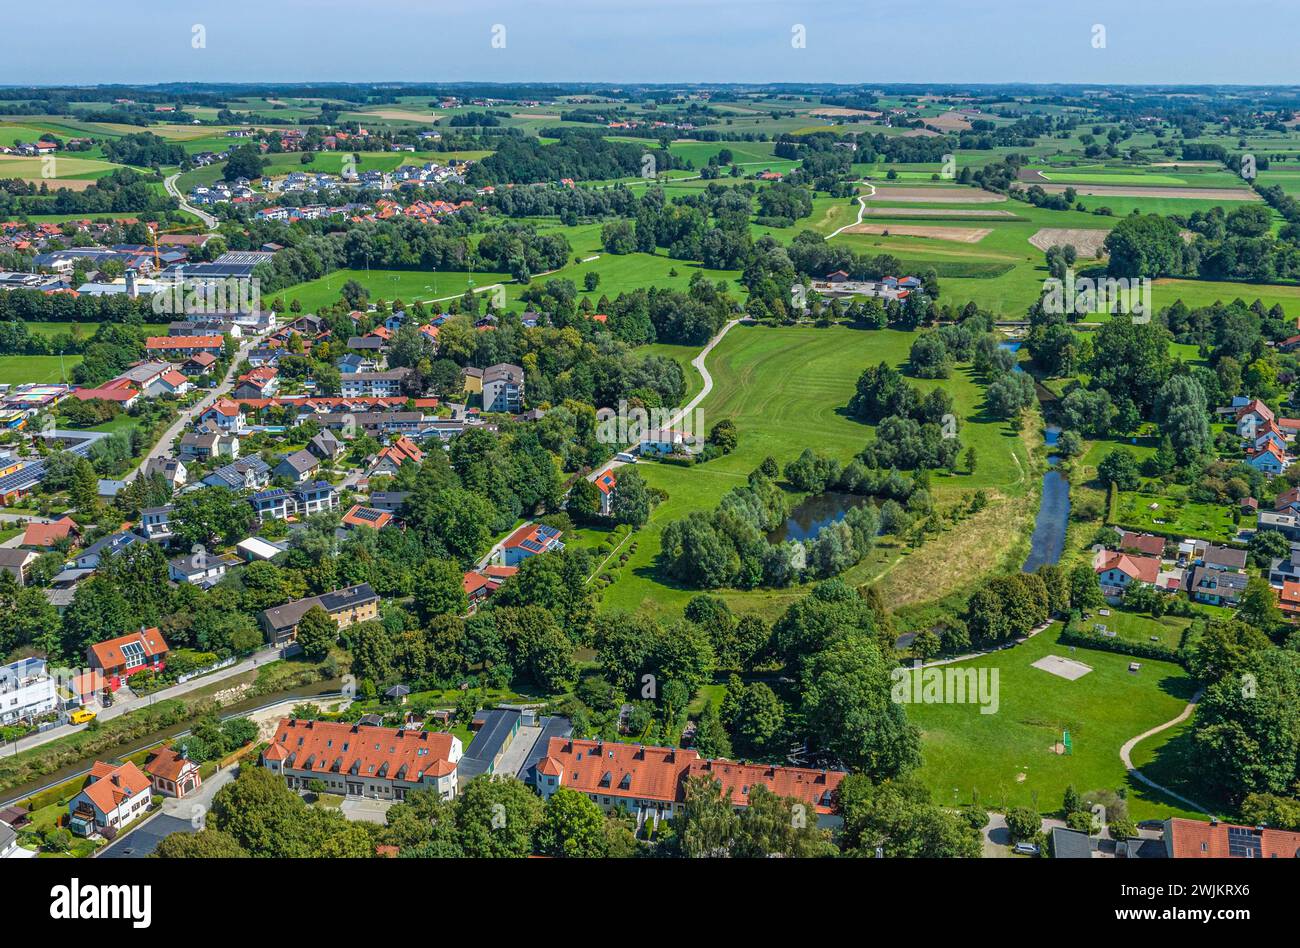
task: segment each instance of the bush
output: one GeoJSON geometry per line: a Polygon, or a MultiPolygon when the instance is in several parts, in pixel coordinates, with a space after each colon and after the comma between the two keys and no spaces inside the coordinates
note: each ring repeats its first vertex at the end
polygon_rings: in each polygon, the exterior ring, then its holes
{"type": "Polygon", "coordinates": [[[977,807],[973,807],[964,811],[964,817],[967,823],[974,829],[978,831],[983,830],[987,825],[989,821],[989,815],[987,811],[977,807]]]}
{"type": "Polygon", "coordinates": [[[1040,832],[1041,824],[1041,818],[1037,812],[1027,807],[1018,807],[1006,811],[1005,819],[1013,842],[1030,841],[1040,832]]]}

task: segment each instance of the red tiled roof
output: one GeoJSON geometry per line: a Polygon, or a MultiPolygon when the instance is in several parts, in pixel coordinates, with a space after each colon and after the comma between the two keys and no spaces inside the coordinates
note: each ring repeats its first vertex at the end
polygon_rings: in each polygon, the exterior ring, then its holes
{"type": "Polygon", "coordinates": [[[91,776],[97,778],[82,790],[101,812],[107,814],[115,810],[123,803],[142,792],[147,791],[151,785],[148,779],[133,762],[129,761],[117,767],[98,761],[91,769],[91,776]]]}
{"type": "Polygon", "coordinates": [[[1162,556],[1164,549],[1165,541],[1162,537],[1125,531],[1121,537],[1120,546],[1123,550],[1134,550],[1152,556],[1162,556]]]}
{"type": "Polygon", "coordinates": [[[449,760],[452,749],[452,734],[444,732],[414,731],[351,724],[344,722],[306,721],[286,718],[281,720],[271,744],[264,753],[266,759],[284,761],[285,768],[322,774],[332,772],[381,779],[398,779],[417,784],[425,774],[441,777],[455,772],[457,765],[449,760]]]}
{"type": "Polygon", "coordinates": [[[1255,858],[1300,858],[1300,832],[1266,828],[1262,829],[1225,823],[1214,824],[1180,818],[1174,818],[1168,821],[1166,828],[1166,848],[1174,858],[1245,858],[1244,852],[1230,848],[1230,835],[1236,835],[1251,844],[1252,850],[1258,844],[1255,858]]]}
{"type": "Polygon", "coordinates": [[[595,486],[603,493],[607,494],[611,493],[616,484],[616,479],[612,471],[606,471],[596,478],[594,482],[595,486]]]}
{"type": "Polygon", "coordinates": [[[183,774],[188,768],[197,768],[197,765],[171,746],[167,746],[152,754],[145,763],[145,773],[177,783],[183,774]]]}
{"type": "Polygon", "coordinates": [[[175,370],[169,370],[161,376],[162,380],[175,387],[179,387],[188,383],[188,381],[184,375],[175,370]]]}
{"type": "Polygon", "coordinates": [[[735,806],[747,805],[749,788],[761,783],[779,795],[799,799],[815,807],[819,813],[830,813],[835,789],[847,774],[842,772],[703,759],[693,750],[552,737],[549,742],[546,757],[538,765],[540,772],[560,776],[560,785],[588,794],[674,803],[684,800],[684,781],[687,776],[707,775],[719,781],[735,806]]]}
{"type": "Polygon", "coordinates": [[[51,523],[28,523],[21,545],[48,547],[53,545],[56,540],[69,536],[78,527],[70,517],[65,516],[51,523]]]}
{"type": "Polygon", "coordinates": [[[91,645],[88,650],[100,668],[107,669],[114,668],[125,664],[125,658],[122,651],[123,646],[136,641],[142,645],[145,658],[149,660],[167,653],[170,649],[157,628],[141,629],[110,640],[91,645]]]}
{"type": "Polygon", "coordinates": [[[175,350],[197,348],[217,348],[223,346],[224,341],[222,336],[209,336],[174,336],[148,337],[146,341],[146,348],[154,350],[175,350]]]}
{"type": "Polygon", "coordinates": [[[1154,585],[1159,575],[1160,567],[1160,561],[1153,557],[1120,553],[1108,553],[1094,570],[1099,573],[1112,569],[1116,569],[1134,579],[1154,585]]]}

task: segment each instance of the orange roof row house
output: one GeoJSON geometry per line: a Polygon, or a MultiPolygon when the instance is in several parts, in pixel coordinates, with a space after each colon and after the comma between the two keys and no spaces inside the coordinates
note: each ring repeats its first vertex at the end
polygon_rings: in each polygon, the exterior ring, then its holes
{"type": "Polygon", "coordinates": [[[704,759],[695,750],[559,737],[551,737],[545,755],[537,765],[539,788],[545,797],[561,786],[601,799],[635,801],[635,805],[654,804],[676,805],[684,801],[686,778],[706,775],[721,783],[725,796],[736,806],[746,806],[752,788],[761,785],[777,795],[801,801],[812,807],[818,815],[828,816],[834,811],[836,790],[847,774],[840,771],[704,759]]]}

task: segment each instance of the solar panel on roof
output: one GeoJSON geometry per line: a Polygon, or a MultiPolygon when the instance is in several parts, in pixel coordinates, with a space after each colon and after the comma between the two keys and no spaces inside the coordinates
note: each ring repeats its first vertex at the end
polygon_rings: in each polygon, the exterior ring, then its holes
{"type": "Polygon", "coordinates": [[[121,648],[125,663],[125,667],[130,668],[144,664],[145,660],[145,655],[143,645],[137,641],[124,643],[121,648]]]}
{"type": "Polygon", "coordinates": [[[1261,837],[1251,829],[1229,826],[1228,831],[1229,857],[1258,858],[1262,857],[1261,837]]]}

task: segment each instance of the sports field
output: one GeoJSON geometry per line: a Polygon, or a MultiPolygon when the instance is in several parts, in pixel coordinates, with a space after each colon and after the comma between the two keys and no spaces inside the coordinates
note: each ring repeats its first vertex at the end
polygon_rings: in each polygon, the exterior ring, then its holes
{"type": "MultiPolygon", "coordinates": [[[[982,807],[1031,806],[1046,815],[1060,809],[1065,788],[1071,784],[1080,792],[1126,788],[1132,820],[1199,815],[1128,777],[1118,752],[1126,740],[1178,716],[1192,695],[1195,686],[1181,666],[1142,658],[1138,672],[1130,673],[1128,656],[1056,644],[1061,627],[1056,624],[1023,644],[957,665],[962,668],[998,670],[997,713],[981,714],[978,704],[909,704],[909,716],[923,731],[923,765],[919,773],[940,803],[970,804],[976,794],[982,807]],[[1084,663],[1093,670],[1073,681],[1032,666],[1049,654],[1084,663]],[[1070,731],[1072,753],[1055,752],[1065,729],[1070,731]]],[[[1140,742],[1133,759],[1138,766],[1157,768],[1176,729],[1140,742]]],[[[1196,798],[1184,784],[1178,791],[1196,798]]]]}

